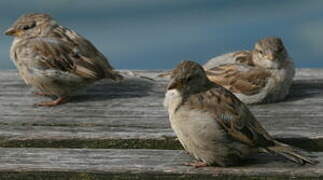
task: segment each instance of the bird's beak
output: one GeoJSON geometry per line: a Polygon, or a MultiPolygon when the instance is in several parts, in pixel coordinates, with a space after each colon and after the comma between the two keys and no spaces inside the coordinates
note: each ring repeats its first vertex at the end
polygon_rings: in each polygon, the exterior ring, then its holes
{"type": "Polygon", "coordinates": [[[13,28],[9,28],[7,31],[6,30],[4,34],[8,36],[19,36],[20,32],[21,31],[18,31],[13,28]]]}
{"type": "Polygon", "coordinates": [[[275,55],[273,53],[269,53],[267,56],[268,59],[270,60],[274,60],[275,59],[275,55]]]}
{"type": "Polygon", "coordinates": [[[174,79],[172,79],[169,83],[167,87],[167,90],[176,89],[179,87],[179,83],[174,79]]]}

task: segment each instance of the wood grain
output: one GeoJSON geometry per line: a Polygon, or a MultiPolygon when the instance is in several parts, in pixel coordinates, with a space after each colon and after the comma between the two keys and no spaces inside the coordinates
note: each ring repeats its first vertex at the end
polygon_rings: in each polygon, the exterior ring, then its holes
{"type": "MultiPolygon", "coordinates": [[[[175,179],[192,179],[200,177],[204,179],[214,179],[216,176],[219,179],[234,179],[239,177],[245,179],[261,178],[274,179],[280,177],[289,177],[295,179],[314,178],[323,177],[322,164],[314,166],[298,166],[293,163],[279,157],[262,154],[258,154],[245,161],[244,164],[238,167],[222,168],[211,167],[199,168],[187,167],[182,164],[192,161],[191,157],[182,151],[172,150],[125,150],[115,149],[111,150],[101,149],[64,149],[32,148],[25,149],[19,148],[0,148],[0,179],[10,176],[12,179],[16,179],[22,175],[26,178],[30,176],[36,179],[47,178],[51,175],[55,174],[56,178],[63,177],[67,180],[66,176],[82,176],[91,179],[97,179],[96,177],[105,175],[106,180],[117,175],[122,179],[165,179],[172,177],[175,179]]],[[[311,155],[318,160],[323,160],[322,153],[315,153],[311,155]]]]}
{"type": "MultiPolygon", "coordinates": [[[[0,71],[0,146],[7,147],[64,147],[119,148],[149,148],[178,149],[179,146],[169,125],[167,112],[162,105],[167,78],[159,78],[158,74],[165,71],[136,71],[134,75],[124,70],[127,77],[125,81],[118,83],[107,81],[102,81],[94,85],[85,91],[72,98],[72,101],[60,106],[50,108],[33,106],[34,103],[48,99],[48,97],[39,97],[31,94],[32,90],[23,83],[15,71],[0,71]],[[136,141],[137,143],[126,143],[136,141]]],[[[251,110],[271,134],[286,142],[313,150],[323,149],[323,69],[298,69],[297,73],[290,95],[286,101],[273,104],[251,106],[251,110]]]]}
{"type": "MultiPolygon", "coordinates": [[[[32,104],[49,98],[31,95],[32,90],[22,82],[15,71],[0,71],[0,147],[6,147],[0,149],[0,180],[52,179],[73,180],[84,179],[88,180],[97,179],[211,179],[231,180],[250,179],[282,180],[287,178],[298,179],[319,179],[323,177],[323,165],[299,167],[279,157],[261,154],[254,155],[237,167],[223,168],[210,167],[197,169],[190,167],[183,166],[184,162],[192,161],[191,157],[182,151],[169,149],[182,149],[169,126],[168,115],[162,105],[167,78],[159,78],[158,74],[165,71],[137,71],[133,73],[123,71],[127,77],[125,81],[118,83],[107,81],[102,81],[73,97],[71,102],[53,108],[36,107],[32,104]]],[[[286,101],[273,104],[250,106],[252,111],[270,133],[280,140],[311,151],[319,151],[309,154],[315,159],[323,162],[322,152],[323,148],[323,69],[298,69],[296,77],[290,95],[286,101]]]]}

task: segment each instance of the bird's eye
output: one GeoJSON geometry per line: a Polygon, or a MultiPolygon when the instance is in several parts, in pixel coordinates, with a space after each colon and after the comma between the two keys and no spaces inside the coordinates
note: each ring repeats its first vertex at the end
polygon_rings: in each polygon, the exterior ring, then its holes
{"type": "Polygon", "coordinates": [[[187,80],[187,82],[190,82],[193,78],[192,77],[188,77],[187,80]]]}
{"type": "Polygon", "coordinates": [[[23,25],[23,30],[27,30],[30,29],[30,26],[26,25],[24,27],[23,25]]]}
{"type": "Polygon", "coordinates": [[[22,28],[23,30],[27,30],[32,28],[36,26],[36,23],[34,22],[28,25],[24,25],[22,28]]]}
{"type": "Polygon", "coordinates": [[[257,50],[258,53],[262,55],[263,53],[263,51],[261,50],[257,50]]]}

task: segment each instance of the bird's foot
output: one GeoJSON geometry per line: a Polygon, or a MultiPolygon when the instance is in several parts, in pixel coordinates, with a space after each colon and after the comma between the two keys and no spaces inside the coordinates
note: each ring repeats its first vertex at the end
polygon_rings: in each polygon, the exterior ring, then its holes
{"type": "Polygon", "coordinates": [[[200,162],[192,162],[186,163],[183,165],[188,166],[192,166],[196,168],[205,167],[209,166],[208,165],[206,162],[202,162],[198,161],[200,162]]]}
{"type": "Polygon", "coordinates": [[[60,97],[56,99],[57,100],[51,101],[41,102],[35,105],[39,106],[43,106],[50,107],[59,105],[65,102],[66,102],[67,98],[65,97],[60,97]]]}

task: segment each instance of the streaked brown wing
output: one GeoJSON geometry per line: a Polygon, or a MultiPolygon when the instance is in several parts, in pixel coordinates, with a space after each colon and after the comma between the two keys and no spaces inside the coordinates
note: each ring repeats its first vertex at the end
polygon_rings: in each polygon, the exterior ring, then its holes
{"type": "Polygon", "coordinates": [[[70,44],[62,41],[53,39],[45,38],[34,39],[29,42],[26,52],[30,52],[30,57],[36,59],[37,66],[43,69],[54,69],[72,73],[86,79],[92,80],[103,79],[106,75],[106,70],[98,63],[93,59],[80,55],[79,50],[70,44]]]}
{"type": "Polygon", "coordinates": [[[203,111],[208,112],[218,123],[229,136],[234,139],[248,145],[253,146],[260,146],[265,147],[273,144],[272,138],[255,118],[245,105],[236,98],[232,93],[220,86],[214,84],[214,87],[206,91],[199,93],[193,95],[186,100],[185,104],[190,106],[192,109],[196,108],[203,111]]]}
{"type": "Polygon", "coordinates": [[[252,66],[254,65],[252,59],[252,52],[250,51],[239,51],[233,54],[233,58],[234,58],[236,63],[239,63],[248,65],[252,66]]]}
{"type": "Polygon", "coordinates": [[[53,29],[53,31],[50,35],[55,39],[59,39],[59,40],[70,43],[75,47],[79,49],[80,56],[81,55],[92,59],[96,59],[97,63],[101,64],[102,66],[112,70],[113,68],[109,63],[107,59],[91,42],[72,30],[62,26],[58,26],[57,28],[53,29]]]}
{"type": "Polygon", "coordinates": [[[251,66],[244,64],[232,64],[228,65],[223,65],[210,69],[206,72],[209,79],[214,82],[226,88],[232,92],[237,93],[241,93],[247,95],[251,95],[259,93],[261,89],[265,87],[270,77],[271,73],[260,68],[251,66]]]}

